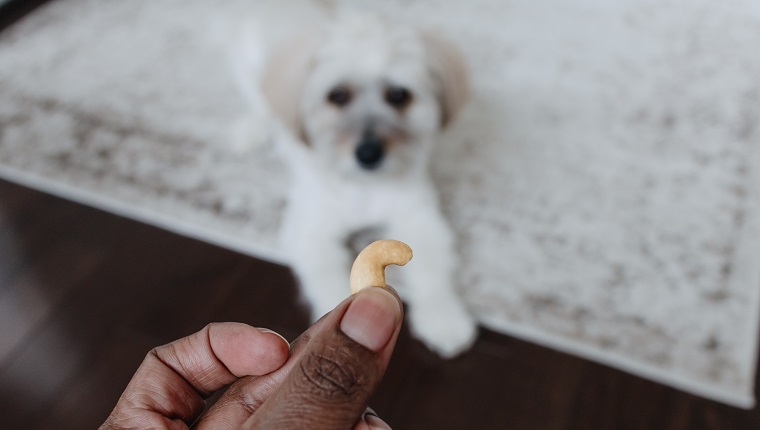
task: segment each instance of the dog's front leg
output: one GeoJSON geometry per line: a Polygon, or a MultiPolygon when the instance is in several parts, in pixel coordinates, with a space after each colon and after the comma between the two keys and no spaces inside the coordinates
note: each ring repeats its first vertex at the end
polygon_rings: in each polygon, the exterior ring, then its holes
{"type": "Polygon", "coordinates": [[[315,321],[332,309],[350,294],[348,279],[351,262],[351,255],[340,238],[336,235],[315,228],[304,230],[288,244],[288,251],[292,259],[291,265],[300,283],[301,291],[311,306],[312,320],[315,321]]]}
{"type": "Polygon", "coordinates": [[[467,310],[455,287],[455,274],[457,263],[453,235],[442,214],[434,208],[425,209],[417,207],[414,214],[410,214],[394,224],[391,229],[391,237],[407,242],[412,248],[414,253],[413,260],[400,272],[405,282],[404,296],[409,305],[409,316],[412,332],[432,350],[446,358],[453,357],[468,348],[474,342],[477,332],[476,323],[467,310]]]}

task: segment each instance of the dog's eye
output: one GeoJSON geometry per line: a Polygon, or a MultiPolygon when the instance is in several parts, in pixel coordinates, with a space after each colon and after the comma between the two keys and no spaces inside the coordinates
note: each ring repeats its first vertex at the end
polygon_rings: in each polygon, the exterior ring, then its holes
{"type": "Polygon", "coordinates": [[[327,98],[328,102],[334,105],[339,107],[343,107],[349,104],[352,98],[352,93],[350,89],[344,86],[339,86],[334,88],[328,93],[327,98]]]}
{"type": "Polygon", "coordinates": [[[385,99],[388,104],[399,110],[404,108],[409,105],[412,99],[412,95],[410,91],[403,87],[390,86],[386,90],[385,95],[385,99]]]}

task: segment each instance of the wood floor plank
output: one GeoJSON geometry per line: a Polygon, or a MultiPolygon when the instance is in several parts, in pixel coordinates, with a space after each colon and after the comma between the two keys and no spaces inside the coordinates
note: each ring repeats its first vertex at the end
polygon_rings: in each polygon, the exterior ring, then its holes
{"type": "Polygon", "coordinates": [[[0,339],[0,366],[15,349],[19,347],[24,339],[47,318],[60,301],[78,285],[99,263],[103,255],[82,245],[77,240],[69,240],[53,241],[35,259],[28,262],[29,268],[46,267],[44,274],[34,270],[19,271],[12,279],[8,280],[8,285],[0,293],[0,327],[4,327],[5,333],[0,339]]]}
{"type": "Polygon", "coordinates": [[[112,332],[87,361],[88,365],[75,376],[70,379],[68,388],[61,391],[46,407],[47,413],[36,422],[30,422],[27,428],[31,430],[38,429],[76,430],[94,428],[105,420],[137,368],[149,350],[156,346],[156,339],[133,332],[124,328],[118,328],[112,332]]]}
{"type": "Polygon", "coordinates": [[[7,0],[0,2],[0,32],[1,32],[30,13],[30,12],[48,2],[50,0],[7,0]]]}

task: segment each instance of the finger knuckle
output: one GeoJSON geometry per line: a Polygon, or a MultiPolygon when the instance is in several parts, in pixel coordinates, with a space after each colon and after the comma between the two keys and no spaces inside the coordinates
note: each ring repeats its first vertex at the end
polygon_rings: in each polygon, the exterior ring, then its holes
{"type": "Polygon", "coordinates": [[[365,375],[360,364],[346,351],[342,349],[334,349],[327,351],[317,351],[308,353],[301,362],[300,369],[304,380],[313,391],[318,395],[331,398],[338,397],[352,397],[365,389],[365,375]]]}

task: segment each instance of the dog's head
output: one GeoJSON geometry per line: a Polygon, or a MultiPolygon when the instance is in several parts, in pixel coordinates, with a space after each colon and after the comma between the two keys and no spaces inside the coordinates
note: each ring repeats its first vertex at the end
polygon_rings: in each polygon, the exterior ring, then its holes
{"type": "Polygon", "coordinates": [[[378,17],[361,16],[342,20],[331,27],[314,30],[295,38],[277,50],[268,63],[262,79],[262,89],[272,110],[298,139],[308,146],[314,157],[327,168],[349,175],[384,174],[402,175],[425,166],[430,148],[437,133],[452,121],[468,97],[468,87],[466,67],[459,53],[452,44],[436,33],[392,26],[378,17]]]}

